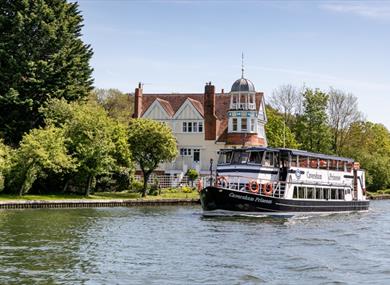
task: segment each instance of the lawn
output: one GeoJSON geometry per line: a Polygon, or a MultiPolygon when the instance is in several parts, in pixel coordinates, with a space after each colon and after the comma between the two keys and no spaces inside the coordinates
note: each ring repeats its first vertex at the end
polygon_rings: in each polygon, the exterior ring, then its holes
{"type": "MultiPolygon", "coordinates": [[[[82,199],[92,200],[95,199],[141,199],[140,193],[126,192],[98,192],[93,194],[88,197],[82,195],[68,194],[37,195],[24,195],[22,196],[6,194],[0,194],[0,201],[21,200],[46,200],[44,201],[54,200],[82,199]]],[[[159,195],[155,196],[153,195],[149,195],[143,199],[151,200],[164,199],[198,199],[199,195],[197,191],[193,191],[189,193],[184,193],[179,191],[164,191],[159,195]]]]}

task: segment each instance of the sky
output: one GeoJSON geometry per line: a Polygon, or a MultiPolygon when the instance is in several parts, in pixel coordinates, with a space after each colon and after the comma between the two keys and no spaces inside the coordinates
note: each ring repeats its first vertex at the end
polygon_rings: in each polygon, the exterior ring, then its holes
{"type": "Polygon", "coordinates": [[[139,81],[144,84],[144,93],[203,93],[205,83],[211,81],[219,92],[222,88],[228,93],[233,82],[241,76],[241,54],[244,53],[245,77],[253,82],[257,91],[265,93],[266,101],[280,85],[291,84],[300,87],[320,88],[326,92],[331,87],[351,93],[358,97],[359,108],[368,120],[383,124],[390,130],[390,1],[344,1],[340,2],[324,1],[186,1],[78,0],[79,8],[84,18],[83,40],[92,46],[94,53],[91,64],[94,69],[94,85],[98,88],[115,88],[127,93],[133,92],[139,81]]]}

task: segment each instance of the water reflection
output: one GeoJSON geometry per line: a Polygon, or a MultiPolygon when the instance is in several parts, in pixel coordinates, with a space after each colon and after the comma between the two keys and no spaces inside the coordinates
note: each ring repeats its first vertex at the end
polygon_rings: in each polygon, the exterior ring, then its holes
{"type": "Polygon", "coordinates": [[[264,217],[260,218],[240,217],[205,218],[198,207],[147,207],[80,209],[61,210],[55,209],[14,210],[0,211],[0,283],[29,284],[259,284],[315,284],[326,283],[355,284],[368,282],[385,285],[390,278],[388,267],[390,260],[390,201],[372,203],[372,210],[367,213],[304,216],[285,219],[264,217]]]}

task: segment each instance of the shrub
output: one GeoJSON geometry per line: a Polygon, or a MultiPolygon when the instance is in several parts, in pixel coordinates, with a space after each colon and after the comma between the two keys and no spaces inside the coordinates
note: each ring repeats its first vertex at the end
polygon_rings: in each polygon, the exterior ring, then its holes
{"type": "Polygon", "coordinates": [[[181,189],[182,192],[185,193],[191,193],[193,190],[194,189],[188,186],[183,186],[181,189]]]}

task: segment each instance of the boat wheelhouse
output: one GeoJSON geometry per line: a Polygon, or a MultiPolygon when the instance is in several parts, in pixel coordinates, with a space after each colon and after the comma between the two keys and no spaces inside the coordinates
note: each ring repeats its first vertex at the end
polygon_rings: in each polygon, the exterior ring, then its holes
{"type": "Polygon", "coordinates": [[[280,148],[252,147],[248,148],[227,149],[221,150],[215,176],[204,178],[203,185],[208,186],[202,189],[200,194],[202,206],[205,214],[211,214],[219,211],[248,212],[322,212],[367,210],[369,205],[365,189],[365,173],[360,168],[358,163],[348,158],[309,152],[300,150],[280,148]]]}

